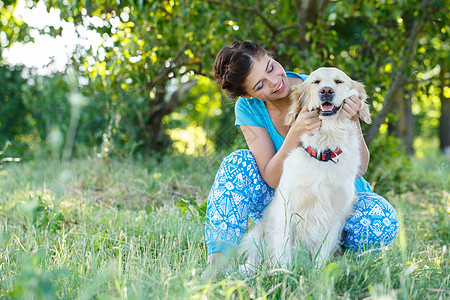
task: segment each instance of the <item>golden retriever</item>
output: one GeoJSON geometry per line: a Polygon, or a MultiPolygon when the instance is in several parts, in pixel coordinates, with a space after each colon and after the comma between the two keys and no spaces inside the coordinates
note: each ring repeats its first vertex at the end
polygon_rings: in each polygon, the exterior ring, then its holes
{"type": "Polygon", "coordinates": [[[247,266],[254,266],[262,262],[274,267],[279,266],[286,267],[293,263],[293,250],[301,248],[307,250],[318,265],[322,265],[340,245],[343,227],[353,211],[353,206],[356,198],[354,184],[360,162],[360,134],[356,124],[342,115],[340,110],[345,99],[355,94],[363,101],[359,113],[359,118],[367,123],[371,122],[369,107],[366,101],[367,95],[362,84],[353,80],[340,70],[335,68],[320,68],[310,74],[306,81],[293,88],[291,96],[292,103],[286,118],[286,124],[292,125],[307,99],[310,98],[308,110],[318,110],[322,123],[320,130],[312,135],[305,134],[299,137],[302,146],[292,151],[284,161],[282,175],[273,199],[263,213],[263,219],[244,238],[239,251],[247,256],[247,266]]]}

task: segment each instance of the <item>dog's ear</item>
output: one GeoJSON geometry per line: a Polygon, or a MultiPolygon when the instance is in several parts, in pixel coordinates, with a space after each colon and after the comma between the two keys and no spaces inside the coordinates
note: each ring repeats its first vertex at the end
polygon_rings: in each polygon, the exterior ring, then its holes
{"type": "Polygon", "coordinates": [[[285,125],[292,126],[294,123],[303,106],[307,99],[308,94],[306,85],[304,82],[300,84],[293,87],[292,90],[290,97],[291,101],[291,104],[285,119],[285,125]]]}
{"type": "Polygon", "coordinates": [[[367,100],[368,97],[363,84],[353,80],[352,85],[353,83],[353,88],[357,90],[358,94],[358,96],[360,99],[362,103],[361,107],[359,111],[359,118],[366,123],[369,124],[371,123],[371,118],[370,109],[368,104],[366,100],[367,100]]]}

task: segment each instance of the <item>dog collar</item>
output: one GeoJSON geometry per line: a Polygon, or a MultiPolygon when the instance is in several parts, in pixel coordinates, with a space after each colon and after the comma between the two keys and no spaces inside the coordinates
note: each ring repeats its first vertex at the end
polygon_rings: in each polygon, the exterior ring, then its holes
{"type": "Polygon", "coordinates": [[[315,150],[310,146],[306,147],[308,148],[302,146],[303,149],[312,157],[313,157],[318,160],[323,162],[332,161],[335,163],[339,162],[339,158],[338,157],[342,152],[342,150],[337,148],[333,151],[334,150],[327,150],[323,152],[318,152],[315,150]]]}

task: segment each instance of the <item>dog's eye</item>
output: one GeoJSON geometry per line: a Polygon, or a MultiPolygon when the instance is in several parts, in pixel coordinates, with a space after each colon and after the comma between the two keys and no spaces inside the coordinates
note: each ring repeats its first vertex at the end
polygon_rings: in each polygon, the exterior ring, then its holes
{"type": "Polygon", "coordinates": [[[340,84],[344,82],[343,81],[338,79],[336,80],[335,81],[336,84],[340,84]]]}
{"type": "Polygon", "coordinates": [[[316,80],[312,83],[315,84],[319,84],[320,82],[320,80],[316,80]]]}

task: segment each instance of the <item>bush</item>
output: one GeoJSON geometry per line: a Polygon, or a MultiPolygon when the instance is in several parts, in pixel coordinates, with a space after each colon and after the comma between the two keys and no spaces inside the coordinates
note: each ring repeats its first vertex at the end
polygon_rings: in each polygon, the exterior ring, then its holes
{"type": "Polygon", "coordinates": [[[394,191],[399,192],[406,191],[412,184],[413,167],[412,164],[411,156],[407,155],[403,146],[402,145],[400,140],[392,136],[388,136],[379,134],[375,140],[369,145],[371,157],[368,171],[365,176],[377,193],[381,193],[382,194],[388,191],[394,191]]]}

